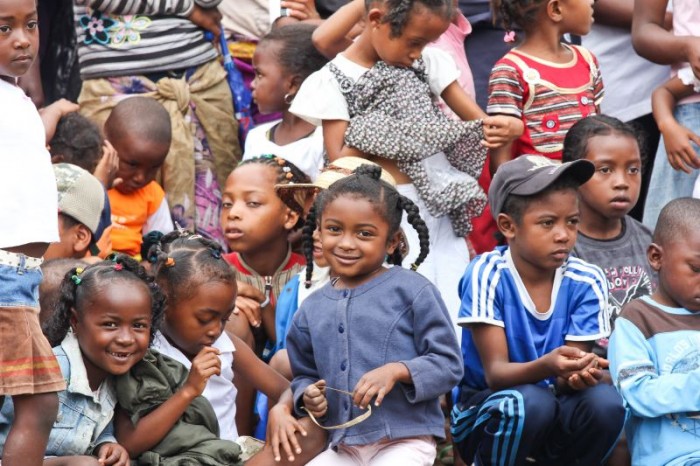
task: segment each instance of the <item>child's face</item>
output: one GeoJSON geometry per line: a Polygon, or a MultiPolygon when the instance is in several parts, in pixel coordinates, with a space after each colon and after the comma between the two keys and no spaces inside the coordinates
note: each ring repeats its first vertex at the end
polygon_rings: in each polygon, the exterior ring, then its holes
{"type": "Polygon", "coordinates": [[[15,78],[22,76],[27,73],[38,53],[39,37],[37,12],[35,0],[3,0],[0,4],[0,75],[15,78]]]}
{"type": "Polygon", "coordinates": [[[284,69],[280,66],[276,57],[279,49],[280,45],[274,42],[267,41],[256,48],[252,61],[255,72],[255,77],[251,84],[252,94],[254,100],[258,106],[260,113],[267,114],[281,111],[287,107],[284,101],[284,96],[288,91],[284,69]]]}
{"type": "Polygon", "coordinates": [[[450,21],[421,5],[417,3],[413,8],[401,35],[397,37],[391,37],[391,28],[389,24],[381,22],[383,12],[379,9],[371,10],[369,14],[372,44],[380,59],[390,65],[401,67],[409,67],[420,57],[425,46],[439,38],[449,25],[450,21]]]}
{"type": "Polygon", "coordinates": [[[212,346],[222,333],[235,305],[236,293],[235,283],[207,282],[196,287],[191,296],[183,299],[176,299],[174,303],[168,306],[163,324],[163,332],[170,342],[184,353],[189,359],[193,359],[204,347],[212,346]]]}
{"type": "Polygon", "coordinates": [[[377,211],[374,205],[364,198],[347,195],[341,195],[326,205],[320,220],[320,235],[324,255],[334,274],[338,276],[346,287],[354,288],[370,280],[383,266],[387,255],[393,253],[399,242],[398,233],[389,238],[389,224],[377,211]]]}
{"type": "Polygon", "coordinates": [[[565,189],[551,192],[533,200],[526,208],[519,223],[514,221],[504,214],[499,215],[499,228],[507,239],[515,260],[519,259],[534,269],[538,269],[544,272],[550,272],[563,265],[576,241],[579,216],[577,192],[573,189],[565,189]],[[503,222],[506,218],[511,220],[503,222]]]}
{"type": "Polygon", "coordinates": [[[700,236],[697,231],[687,232],[678,232],[671,241],[667,241],[662,245],[652,244],[648,251],[648,259],[651,266],[658,273],[659,283],[654,298],[665,305],[673,307],[682,307],[694,312],[700,312],[700,236]]]}
{"type": "Polygon", "coordinates": [[[593,6],[594,0],[557,0],[562,20],[562,30],[577,35],[585,35],[589,33],[591,29],[594,20],[593,15],[593,6]]]}
{"type": "Polygon", "coordinates": [[[318,228],[312,233],[313,243],[313,260],[316,265],[320,267],[326,267],[329,265],[323,253],[320,230],[318,228]]]}
{"type": "Polygon", "coordinates": [[[117,152],[120,164],[115,178],[123,181],[115,187],[118,191],[124,194],[130,194],[144,187],[155,179],[158,169],[162,166],[171,145],[153,141],[131,134],[121,133],[116,135],[108,134],[109,140],[117,152]]]}
{"type": "Polygon", "coordinates": [[[229,248],[240,253],[252,254],[266,250],[271,243],[282,241],[286,242],[288,233],[296,223],[298,215],[289,209],[278,196],[274,189],[278,174],[276,169],[268,165],[250,163],[237,168],[228,176],[222,198],[221,223],[229,248]]]}
{"type": "Polygon", "coordinates": [[[587,151],[585,159],[594,163],[596,169],[593,177],[579,188],[582,205],[583,216],[585,222],[589,222],[589,215],[597,216],[604,220],[611,219],[621,219],[634,207],[639,197],[641,182],[641,159],[638,145],[635,139],[628,136],[614,133],[609,135],[594,136],[588,140],[587,151]]]}
{"type": "Polygon", "coordinates": [[[85,309],[80,312],[74,311],[71,316],[71,325],[79,341],[91,388],[95,388],[109,375],[119,375],[127,373],[135,364],[143,358],[149,345],[150,329],[152,324],[151,295],[144,284],[129,280],[113,280],[84,305],[85,309]]]}

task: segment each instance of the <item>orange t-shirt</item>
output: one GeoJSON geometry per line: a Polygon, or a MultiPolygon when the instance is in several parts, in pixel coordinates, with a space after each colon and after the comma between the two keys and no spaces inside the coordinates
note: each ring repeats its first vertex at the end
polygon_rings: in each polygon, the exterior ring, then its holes
{"type": "Polygon", "coordinates": [[[111,209],[112,230],[111,235],[113,250],[133,256],[139,255],[142,242],[143,230],[149,217],[159,209],[165,197],[165,191],[153,180],[144,187],[130,194],[124,194],[115,189],[110,189],[108,193],[111,209]]]}

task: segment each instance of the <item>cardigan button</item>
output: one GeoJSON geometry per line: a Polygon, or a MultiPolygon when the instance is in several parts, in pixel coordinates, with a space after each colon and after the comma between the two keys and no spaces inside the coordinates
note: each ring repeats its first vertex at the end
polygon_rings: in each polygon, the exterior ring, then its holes
{"type": "Polygon", "coordinates": [[[347,365],[345,361],[343,361],[340,366],[341,371],[345,371],[347,367],[347,365]]]}
{"type": "Polygon", "coordinates": [[[339,333],[344,333],[344,328],[343,324],[340,324],[338,328],[339,333]]]}

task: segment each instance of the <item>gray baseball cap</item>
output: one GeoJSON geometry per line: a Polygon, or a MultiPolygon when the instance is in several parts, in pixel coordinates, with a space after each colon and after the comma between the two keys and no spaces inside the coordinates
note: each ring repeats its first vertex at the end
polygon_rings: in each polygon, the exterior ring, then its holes
{"type": "Polygon", "coordinates": [[[488,194],[488,199],[492,214],[495,219],[501,212],[507,198],[512,194],[524,196],[533,195],[543,191],[563,176],[568,176],[580,185],[588,181],[593,175],[595,171],[595,165],[587,160],[582,159],[570,162],[564,163],[541,156],[535,155],[523,155],[501,165],[496,172],[492,180],[488,194]]]}

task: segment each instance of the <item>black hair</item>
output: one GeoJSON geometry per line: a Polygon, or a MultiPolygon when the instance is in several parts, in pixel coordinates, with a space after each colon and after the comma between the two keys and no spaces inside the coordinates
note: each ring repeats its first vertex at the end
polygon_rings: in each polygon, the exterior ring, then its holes
{"type": "Polygon", "coordinates": [[[77,267],[86,267],[87,263],[80,259],[70,258],[59,258],[45,261],[41,266],[43,278],[39,286],[39,298],[40,310],[39,319],[43,329],[45,323],[50,320],[58,304],[60,296],[60,290],[63,279],[68,271],[77,267]]]}
{"type": "Polygon", "coordinates": [[[139,263],[128,256],[121,254],[111,254],[107,260],[84,267],[73,267],[65,275],[60,287],[60,297],[55,311],[44,327],[44,332],[52,346],[58,345],[65,338],[70,326],[71,310],[75,309],[79,316],[90,311],[90,301],[100,290],[116,280],[125,280],[142,283],[147,289],[151,297],[152,324],[150,331],[150,339],[151,343],[160,325],[165,307],[165,298],[158,286],[139,263]]]}
{"type": "MultiPolygon", "coordinates": [[[[294,164],[283,158],[272,154],[267,154],[247,159],[239,163],[237,167],[253,164],[266,165],[274,168],[278,174],[275,184],[303,184],[310,183],[310,178],[294,164]]],[[[293,190],[276,190],[277,194],[284,204],[299,215],[299,219],[293,228],[294,229],[300,228],[304,223],[304,212],[305,196],[308,194],[303,190],[291,189],[293,190]]]]}
{"type": "MultiPolygon", "coordinates": [[[[419,214],[418,208],[413,201],[402,195],[392,186],[380,178],[381,174],[381,166],[365,164],[354,170],[352,174],[333,183],[329,188],[318,195],[308,216],[302,233],[303,249],[306,260],[306,287],[309,288],[313,269],[313,233],[321,219],[323,213],[328,204],[341,196],[347,195],[368,200],[389,225],[389,239],[399,231],[403,212],[406,212],[408,221],[418,233],[420,248],[419,255],[411,266],[414,271],[425,259],[429,252],[429,232],[425,223],[419,214]]],[[[387,259],[388,264],[401,265],[403,259],[398,246],[393,254],[387,259]]]]}
{"type": "Polygon", "coordinates": [[[644,164],[647,154],[641,153],[641,148],[644,147],[641,136],[631,125],[611,116],[605,115],[593,115],[582,119],[575,123],[568,131],[565,137],[562,158],[563,163],[585,158],[588,150],[588,142],[592,137],[599,136],[605,136],[613,134],[617,134],[628,137],[635,140],[640,150],[640,156],[644,164]]]}
{"type": "Polygon", "coordinates": [[[104,126],[108,138],[114,138],[122,134],[130,134],[161,144],[171,145],[172,132],[170,116],[162,104],[153,98],[142,96],[135,96],[120,101],[111,112],[104,126]]]}
{"type": "Polygon", "coordinates": [[[168,298],[168,302],[171,306],[183,299],[191,298],[198,287],[204,283],[216,282],[235,285],[236,281],[234,268],[224,259],[222,247],[214,241],[184,230],[177,230],[162,237],[160,242],[152,247],[147,259],[154,264],[153,271],[156,281],[165,292],[168,298]]]}
{"type": "Polygon", "coordinates": [[[525,31],[529,30],[536,26],[536,18],[540,7],[546,3],[545,0],[491,0],[491,6],[494,25],[500,19],[505,30],[510,31],[516,26],[525,31]]]}
{"type": "Polygon", "coordinates": [[[262,38],[258,45],[260,47],[272,42],[279,44],[279,48],[275,54],[278,62],[285,71],[291,75],[298,75],[302,82],[312,73],[321,69],[329,61],[314,46],[312,42],[312,35],[317,26],[300,22],[275,28],[262,38]]]}
{"type": "Polygon", "coordinates": [[[93,174],[102,155],[103,138],[97,125],[77,112],[65,114],[58,122],[55,133],[49,144],[51,155],[61,157],[60,162],[69,163],[80,167],[93,174]]]}
{"type": "Polygon", "coordinates": [[[512,194],[508,195],[503,205],[501,212],[511,217],[516,224],[520,224],[525,213],[529,205],[538,200],[554,192],[572,189],[577,190],[580,185],[572,176],[563,175],[542,191],[538,193],[529,196],[517,195],[512,194]]]}
{"type": "Polygon", "coordinates": [[[687,197],[674,199],[664,206],[659,215],[653,235],[653,242],[661,246],[667,245],[677,241],[682,238],[687,237],[692,232],[697,232],[700,227],[700,199],[687,197]]]}
{"type": "Polygon", "coordinates": [[[387,11],[382,19],[382,23],[389,24],[391,29],[391,37],[398,37],[402,34],[405,27],[409,20],[415,6],[420,5],[432,12],[439,15],[448,21],[451,20],[454,13],[454,6],[452,0],[365,0],[366,11],[370,9],[372,4],[379,2],[385,6],[387,11]]]}

